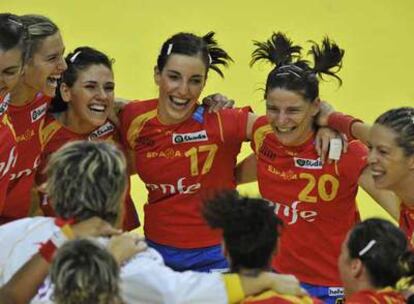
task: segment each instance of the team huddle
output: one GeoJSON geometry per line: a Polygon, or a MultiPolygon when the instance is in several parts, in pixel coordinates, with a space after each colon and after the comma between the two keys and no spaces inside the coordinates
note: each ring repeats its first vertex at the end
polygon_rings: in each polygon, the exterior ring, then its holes
{"type": "Polygon", "coordinates": [[[64,43],[57,25],[46,16],[0,13],[0,303],[120,303],[406,303],[412,301],[410,289],[414,272],[414,107],[400,107],[381,114],[371,126],[353,117],[336,111],[319,97],[319,84],[323,77],[333,77],[341,84],[339,73],[345,51],[328,37],[304,50],[283,33],[275,31],[267,41],[254,41],[251,66],[263,60],[273,65],[265,81],[264,96],[266,115],[257,117],[249,107],[238,108],[222,94],[214,94],[200,100],[210,69],[224,77],[222,69],[233,59],[218,44],[212,31],[203,36],[181,32],[170,37],[162,44],[154,69],[154,79],[160,93],[155,99],[126,101],[115,97],[113,60],[104,53],[89,46],[78,47],[64,58],[64,43]],[[361,221],[355,203],[359,185],[399,223],[399,227],[385,220],[374,218],[361,221]],[[130,177],[136,173],[145,184],[148,194],[144,210],[144,238],[131,231],[141,225],[130,192],[130,177]],[[261,198],[250,198],[236,193],[237,185],[257,180],[261,198]],[[250,142],[252,154],[237,164],[237,158],[243,142],[250,142]],[[305,60],[302,54],[311,54],[312,61],[305,60]]]}

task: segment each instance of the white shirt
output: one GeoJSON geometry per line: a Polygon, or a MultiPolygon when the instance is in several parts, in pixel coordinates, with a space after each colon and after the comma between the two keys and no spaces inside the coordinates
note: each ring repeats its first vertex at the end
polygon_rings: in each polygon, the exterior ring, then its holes
{"type": "MultiPolygon", "coordinates": [[[[153,249],[149,249],[136,255],[121,268],[121,283],[122,297],[126,303],[184,303],[227,303],[227,295],[222,276],[216,273],[200,273],[191,271],[181,272],[174,271],[166,266],[160,254],[153,249]]],[[[36,217],[15,221],[0,227],[0,286],[5,284],[22,265],[34,254],[38,252],[39,244],[48,240],[54,232],[60,229],[54,223],[54,218],[36,217]]],[[[52,303],[50,296],[52,292],[51,282],[47,279],[31,303],[41,304],[52,303]]]]}

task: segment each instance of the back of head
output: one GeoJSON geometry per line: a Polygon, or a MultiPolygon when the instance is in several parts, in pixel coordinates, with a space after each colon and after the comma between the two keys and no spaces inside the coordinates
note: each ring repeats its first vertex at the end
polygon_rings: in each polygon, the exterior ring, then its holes
{"type": "Polygon", "coordinates": [[[53,35],[59,31],[59,29],[56,24],[46,17],[41,15],[28,14],[20,17],[27,30],[29,39],[28,53],[27,56],[28,59],[32,58],[37,51],[41,44],[44,39],[48,37],[53,35]]]}
{"type": "Polygon", "coordinates": [[[65,145],[51,156],[46,169],[47,179],[47,192],[51,200],[57,215],[63,218],[74,218],[77,220],[82,220],[97,216],[113,224],[115,223],[120,211],[120,203],[123,198],[127,183],[126,162],[123,153],[113,144],[101,142],[78,141],[69,143],[65,145]]]}
{"type": "Polygon", "coordinates": [[[223,192],[205,203],[203,210],[203,215],[210,227],[222,229],[227,251],[230,257],[231,270],[236,272],[242,269],[255,269],[260,270],[268,268],[273,253],[276,247],[279,234],[279,229],[283,223],[275,216],[274,207],[268,202],[259,198],[250,198],[241,196],[235,191],[223,192]]]}
{"type": "Polygon", "coordinates": [[[0,13],[0,51],[7,51],[16,47],[21,49],[23,56],[25,52],[27,47],[27,32],[25,28],[21,19],[17,16],[13,14],[7,13],[0,13]]]}
{"type": "Polygon", "coordinates": [[[277,88],[295,92],[301,95],[308,101],[313,102],[319,95],[319,78],[323,80],[323,75],[328,75],[334,77],[341,83],[341,79],[335,74],[341,68],[344,51],[328,38],[324,38],[319,46],[314,41],[308,53],[313,57],[313,66],[307,61],[302,59],[301,54],[302,47],[294,44],[285,34],[278,32],[273,34],[267,41],[263,42],[255,41],[254,44],[256,47],[252,54],[251,65],[263,60],[270,63],[275,66],[268,75],[265,90],[265,98],[270,90],[277,88]]]}
{"type": "Polygon", "coordinates": [[[58,304],[88,304],[92,303],[101,304],[122,304],[119,288],[119,268],[113,256],[104,248],[92,241],[84,239],[79,239],[64,244],[58,251],[53,261],[50,272],[51,276],[51,280],[54,285],[53,298],[54,302],[58,304]]]}
{"type": "Polygon", "coordinates": [[[162,71],[170,55],[175,54],[187,55],[193,57],[200,56],[205,66],[207,72],[210,68],[223,77],[223,74],[219,66],[227,66],[228,62],[232,60],[225,50],[219,47],[214,37],[215,33],[214,32],[210,32],[203,36],[198,36],[194,34],[181,32],[174,35],[164,42],[157,60],[157,68],[162,71]]]}
{"type": "Polygon", "coordinates": [[[414,257],[412,252],[408,250],[406,236],[400,229],[393,224],[385,220],[372,218],[364,221],[356,225],[350,233],[347,245],[350,258],[362,260],[361,261],[367,270],[371,284],[377,288],[383,288],[389,286],[395,286],[398,281],[404,276],[414,274],[414,257]]]}
{"type": "MultiPolygon", "coordinates": [[[[58,84],[65,83],[68,87],[72,87],[76,81],[78,77],[80,72],[85,70],[94,65],[103,65],[112,71],[112,67],[113,61],[105,54],[93,48],[84,46],[76,48],[73,52],[68,54],[65,59],[67,65],[67,69],[63,73],[61,78],[58,84]]],[[[68,106],[67,102],[63,101],[62,97],[59,90],[57,90],[57,95],[53,98],[50,111],[53,112],[61,112],[66,110],[68,106]]]]}
{"type": "Polygon", "coordinates": [[[410,156],[414,155],[414,107],[401,107],[399,108],[389,110],[381,115],[376,119],[375,124],[379,124],[387,127],[394,131],[397,135],[397,144],[403,149],[406,156],[410,156]]]}

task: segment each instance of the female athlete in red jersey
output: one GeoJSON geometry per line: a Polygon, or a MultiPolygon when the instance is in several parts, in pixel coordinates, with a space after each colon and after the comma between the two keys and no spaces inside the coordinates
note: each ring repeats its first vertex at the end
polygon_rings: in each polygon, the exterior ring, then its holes
{"type": "Polygon", "coordinates": [[[412,186],[414,183],[414,107],[403,107],[389,110],[378,117],[375,121],[373,127],[351,117],[338,112],[333,112],[332,108],[324,106],[324,113],[318,123],[322,125],[330,125],[335,128],[349,133],[362,141],[368,145],[370,150],[368,158],[368,162],[375,185],[378,189],[385,189],[393,191],[401,201],[401,204],[396,203],[388,207],[387,210],[399,223],[401,228],[406,234],[410,242],[410,246],[414,247],[414,189],[412,186]]]}
{"type": "Polygon", "coordinates": [[[276,65],[268,75],[265,89],[266,115],[257,119],[253,126],[252,137],[252,147],[256,155],[250,158],[238,169],[239,182],[252,181],[257,176],[261,195],[275,203],[275,211],[285,223],[284,231],[281,238],[279,255],[274,259],[273,266],[278,272],[295,274],[312,295],[319,297],[330,304],[342,297],[342,290],[336,263],[340,250],[340,245],[347,232],[358,219],[355,201],[358,185],[362,185],[366,190],[378,200],[392,198],[391,193],[378,193],[366,167],[367,150],[361,142],[351,141],[347,151],[339,160],[332,163],[323,163],[315,151],[315,118],[319,110],[319,78],[323,75],[333,76],[340,80],[332,70],[341,66],[344,51],[326,38],[321,45],[313,44],[310,52],[314,60],[313,66],[301,58],[301,47],[293,44],[283,33],[275,33],[267,42],[255,42],[257,48],[253,54],[252,64],[264,59],[276,65]]]}
{"type": "Polygon", "coordinates": [[[8,109],[10,98],[9,92],[17,85],[23,69],[24,60],[24,56],[26,49],[26,33],[22,22],[18,16],[8,13],[0,14],[0,144],[0,214],[1,214],[5,203],[5,199],[10,177],[10,171],[15,165],[17,154],[15,133],[8,114],[8,109]]]}
{"type": "Polygon", "coordinates": [[[408,250],[407,241],[403,232],[391,223],[381,219],[368,219],[356,225],[349,233],[342,245],[341,252],[338,261],[339,272],[344,285],[345,295],[347,304],[363,304],[374,303],[378,304],[395,303],[406,303],[404,297],[394,289],[397,283],[402,277],[414,275],[414,256],[412,251],[408,250]]]}
{"type": "Polygon", "coordinates": [[[43,123],[50,98],[54,96],[57,85],[57,81],[61,74],[66,68],[66,64],[63,58],[64,47],[59,30],[55,24],[44,16],[32,15],[25,15],[20,17],[30,37],[25,71],[15,88],[11,92],[11,96],[9,108],[9,115],[15,131],[17,144],[18,158],[15,166],[11,173],[11,177],[6,196],[6,203],[0,217],[0,223],[27,216],[29,212],[31,201],[31,190],[34,179],[34,173],[39,164],[41,148],[40,137],[40,130],[43,123]]]}
{"type": "Polygon", "coordinates": [[[167,265],[177,270],[191,269],[205,271],[213,269],[227,269],[227,263],[221,253],[219,232],[211,230],[203,219],[200,212],[203,198],[221,189],[234,189],[236,185],[233,171],[236,164],[236,157],[240,150],[241,143],[250,136],[246,133],[248,123],[249,109],[225,109],[213,114],[205,110],[199,103],[199,99],[206,82],[210,68],[222,76],[219,66],[226,65],[231,59],[225,51],[216,45],[213,32],[201,37],[188,33],[179,33],[168,39],[162,46],[154,73],[155,81],[159,88],[159,97],[152,100],[132,102],[126,105],[121,114],[121,128],[126,145],[129,150],[134,169],[145,184],[148,191],[148,203],[144,206],[145,216],[144,231],[149,244],[157,249],[163,256],[167,265]]]}
{"type": "MultiPolygon", "coordinates": [[[[39,185],[45,181],[43,171],[51,154],[56,151],[67,142],[78,140],[103,140],[118,143],[120,138],[117,126],[108,117],[113,111],[115,85],[111,59],[103,53],[90,47],[79,47],[66,57],[67,70],[63,73],[60,88],[52,101],[50,111],[54,113],[48,113],[41,134],[43,151],[41,157],[39,168],[36,174],[36,184],[39,185]]],[[[125,200],[122,226],[124,230],[131,230],[139,227],[139,220],[131,197],[128,192],[125,200]]],[[[41,194],[40,206],[46,216],[54,216],[54,212],[45,194],[41,194]]]]}

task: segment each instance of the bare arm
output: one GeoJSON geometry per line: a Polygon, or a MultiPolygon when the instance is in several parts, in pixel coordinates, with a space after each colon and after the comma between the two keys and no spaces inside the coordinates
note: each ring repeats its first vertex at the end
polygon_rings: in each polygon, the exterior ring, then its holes
{"type": "Polygon", "coordinates": [[[253,139],[252,137],[253,135],[253,126],[258,117],[254,114],[252,113],[248,113],[248,119],[246,127],[246,136],[249,141],[253,139]]]}
{"type": "Polygon", "coordinates": [[[351,129],[352,135],[366,145],[368,145],[369,134],[371,127],[372,126],[365,123],[357,121],[352,124],[351,129]]]}
{"type": "Polygon", "coordinates": [[[40,286],[48,274],[49,264],[38,252],[27,262],[20,269],[0,290],[0,303],[11,304],[23,304],[29,302],[37,292],[40,286]]]}
{"type": "Polygon", "coordinates": [[[374,181],[369,171],[369,168],[365,168],[360,177],[358,183],[380,206],[384,209],[397,221],[399,220],[399,200],[397,196],[391,191],[379,189],[375,187],[374,181]]]}
{"type": "Polygon", "coordinates": [[[324,101],[321,101],[320,106],[320,110],[318,114],[316,122],[319,126],[323,127],[327,126],[335,129],[339,132],[346,134],[350,132],[353,137],[359,140],[365,144],[369,143],[368,142],[369,133],[371,126],[363,122],[348,115],[337,112],[335,110],[330,104],[324,101]],[[339,129],[336,127],[341,126],[342,128],[347,127],[347,124],[339,124],[335,123],[332,125],[333,120],[329,119],[335,116],[343,117],[347,116],[350,124],[350,131],[348,128],[344,129],[339,129]]]}
{"type": "Polygon", "coordinates": [[[240,277],[242,288],[246,296],[254,295],[265,290],[272,290],[279,293],[289,295],[305,295],[306,291],[301,288],[299,280],[293,275],[278,274],[270,272],[262,272],[256,277],[240,275],[240,277]]]}
{"type": "Polygon", "coordinates": [[[239,185],[255,181],[257,180],[257,168],[256,166],[257,162],[256,155],[253,153],[247,157],[239,163],[237,165],[235,171],[236,181],[237,185],[239,185]]]}

